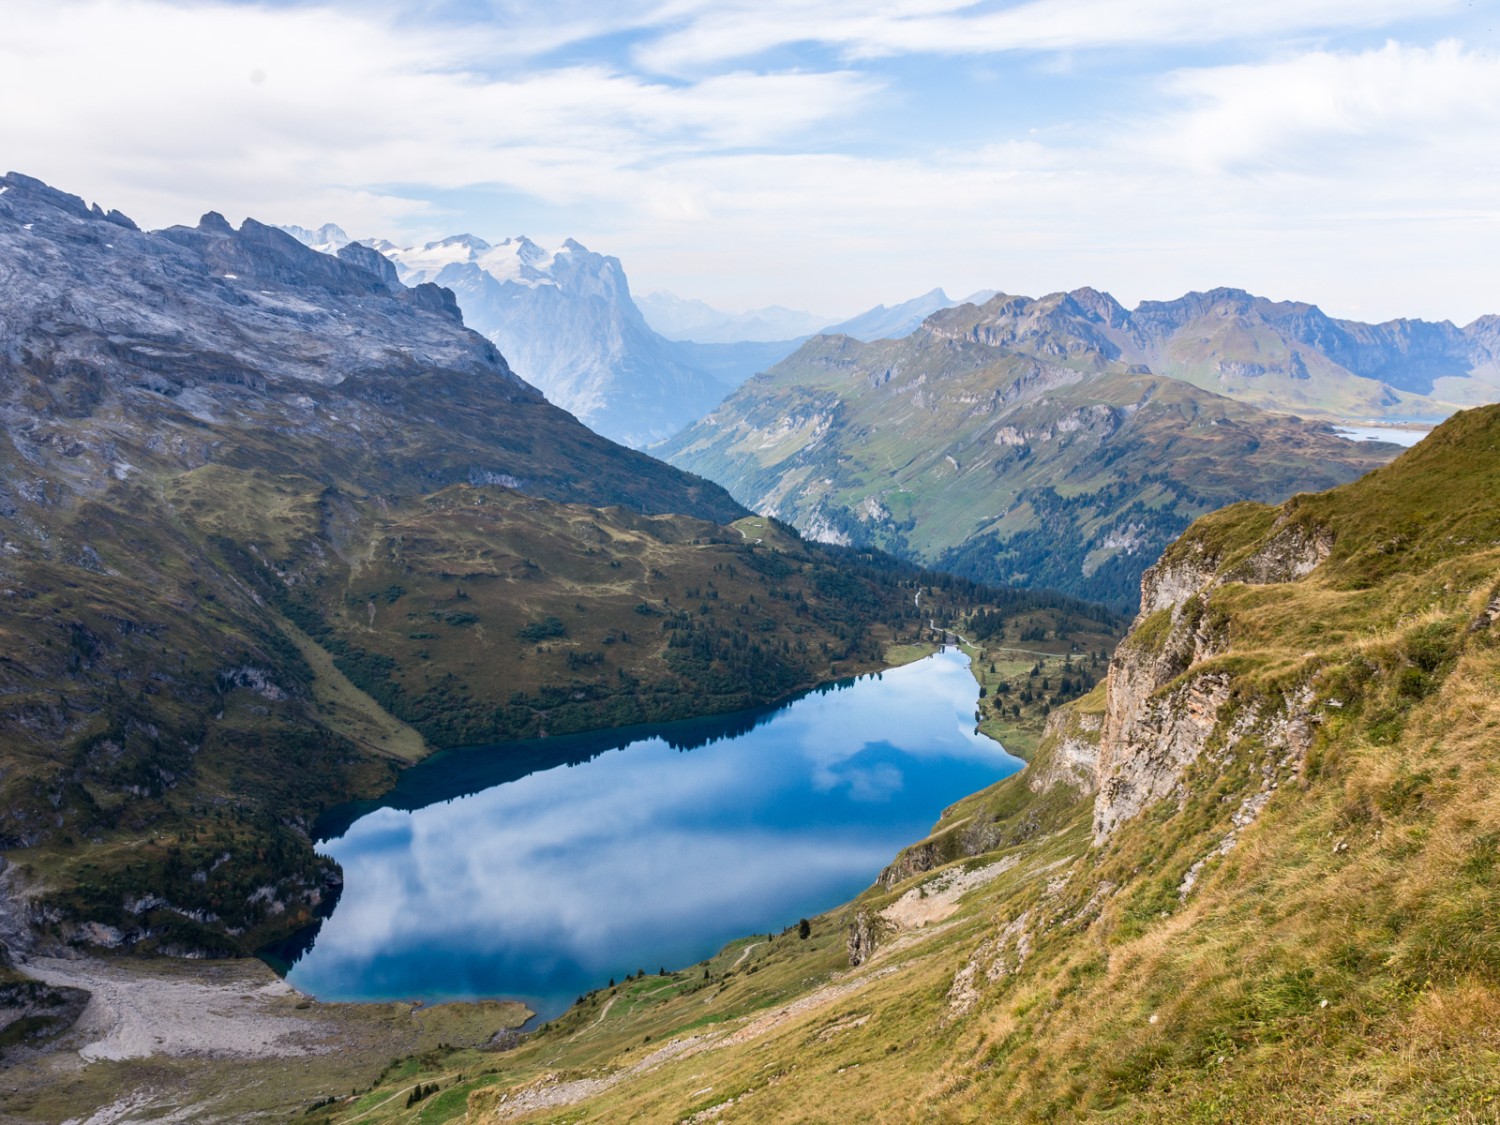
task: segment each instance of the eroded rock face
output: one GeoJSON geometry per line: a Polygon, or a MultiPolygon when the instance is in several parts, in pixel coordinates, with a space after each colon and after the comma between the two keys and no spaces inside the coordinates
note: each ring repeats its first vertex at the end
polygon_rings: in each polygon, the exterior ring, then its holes
{"type": "Polygon", "coordinates": [[[848,927],[847,945],[850,966],[856,967],[866,962],[874,953],[878,938],[876,920],[862,909],[848,927]]]}
{"type": "Polygon", "coordinates": [[[1131,636],[1118,649],[1110,665],[1105,716],[1097,760],[1094,841],[1102,845],[1116,828],[1155,802],[1179,794],[1183,775],[1215,739],[1226,757],[1246,734],[1255,729],[1277,757],[1273,774],[1298,770],[1312,738],[1311,696],[1303,688],[1269,716],[1253,704],[1239,714],[1229,728],[1221,729],[1222,710],[1231,697],[1232,682],[1228,673],[1206,669],[1195,675],[1193,669],[1228,649],[1228,635],[1214,625],[1209,609],[1212,592],[1226,581],[1259,584],[1296,581],[1311,574],[1331,553],[1334,540],[1329,532],[1283,521],[1263,548],[1225,572],[1200,542],[1147,570],[1142,582],[1142,608],[1131,636]],[[1142,628],[1154,615],[1170,614],[1168,627],[1142,628]]]}
{"type": "Polygon", "coordinates": [[[904,849],[892,863],[883,869],[876,884],[889,890],[912,876],[933,870],[946,861],[937,845],[930,841],[904,849]]]}
{"type": "Polygon", "coordinates": [[[1233,570],[1231,580],[1251,584],[1269,584],[1294,581],[1308,575],[1330,555],[1334,544],[1332,535],[1325,530],[1289,524],[1278,531],[1262,549],[1233,570]]]}
{"type": "Polygon", "coordinates": [[[1056,710],[1049,715],[1042,739],[1056,739],[1050,756],[1043,767],[1034,771],[1028,770],[1030,790],[1037,793],[1047,792],[1058,784],[1068,784],[1086,795],[1096,792],[1102,719],[1098,715],[1077,713],[1074,708],[1056,710]]]}
{"type": "Polygon", "coordinates": [[[1165,697],[1152,699],[1140,693],[1147,683],[1136,668],[1127,667],[1123,670],[1120,714],[1111,714],[1113,737],[1107,734],[1100,760],[1094,819],[1095,843],[1102,843],[1119,824],[1137,815],[1147,806],[1174,793],[1185,770],[1198,759],[1217,725],[1219,709],[1229,699],[1230,685],[1228,676],[1211,674],[1198,677],[1165,697]]]}

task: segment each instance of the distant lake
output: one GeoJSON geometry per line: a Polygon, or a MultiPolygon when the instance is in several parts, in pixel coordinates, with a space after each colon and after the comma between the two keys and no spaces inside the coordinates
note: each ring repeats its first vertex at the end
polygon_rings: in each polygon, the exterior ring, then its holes
{"type": "Polygon", "coordinates": [[[681,968],[706,958],[736,936],[777,931],[845,901],[864,889],[903,846],[923,837],[946,805],[1021,769],[1022,762],[973,729],[978,690],[962,652],[948,650],[916,663],[820,689],[777,708],[727,717],[445,752],[407,771],[383,804],[338,810],[323,827],[333,837],[319,846],[342,864],[346,886],[336,908],[287,975],[297,988],[327,1000],[516,998],[551,1018],[579,995],[640,969],[681,968]]]}
{"type": "Polygon", "coordinates": [[[1373,426],[1341,425],[1333,427],[1335,434],[1353,441],[1382,441],[1409,447],[1415,445],[1431,432],[1428,428],[1417,429],[1388,426],[1373,426]]]}

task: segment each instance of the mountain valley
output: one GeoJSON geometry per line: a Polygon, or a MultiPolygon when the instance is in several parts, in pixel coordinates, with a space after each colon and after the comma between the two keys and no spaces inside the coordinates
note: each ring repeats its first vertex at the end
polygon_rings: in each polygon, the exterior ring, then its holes
{"type": "Polygon", "coordinates": [[[5,867],[6,942],[17,950],[60,943],[188,955],[246,953],[309,922],[338,885],[335,868],[312,850],[310,825],[323,808],[389,787],[403,763],[441,747],[736,710],[881,664],[886,645],[924,632],[924,615],[979,601],[1108,638],[1111,619],[1066,599],[1022,598],[917,570],[873,554],[828,549],[748,514],[716,486],[598,437],[513,375],[492,344],[464,328],[450,291],[425,283],[408,290],[380,254],[352,243],[331,258],[251,219],[235,230],[219,216],[153,233],[22,175],[0,179],[0,296],[5,308],[0,583],[6,644],[0,671],[5,867]]]}
{"type": "MultiPolygon", "coordinates": [[[[1098,688],[1054,714],[1027,771],[946,809],[930,837],[905,850],[855,902],[786,931],[748,937],[690,970],[636,976],[581,998],[574,1009],[502,1055],[458,1049],[421,1058],[396,1076],[308,1114],[314,1122],[393,1121],[392,1096],[431,1081],[436,1115],[483,1125],[503,1121],[838,1120],[855,1113],[876,1121],[1108,1120],[1113,1121],[1486,1120],[1500,1058],[1493,1032],[1500,1005],[1500,946],[1495,939],[1495,751],[1500,508],[1495,506],[1500,406],[1460,413],[1395,462],[1345,486],[1272,506],[1243,502],[1198,520],[1144,576],[1139,617],[1098,688]]],[[[973,655],[981,667],[994,650],[981,641],[973,655]]]]}
{"type": "MultiPolygon", "coordinates": [[[[1336,436],[1330,417],[1444,414],[1492,393],[1494,325],[1357,324],[1227,289],[1126,310],[1096,291],[954,303],[939,291],[805,340],[667,341],[639,313],[615,258],[461,237],[410,249],[220,217],[154,231],[16,172],[0,182],[0,1090],[18,1123],[301,1120],[314,1125],[512,1121],[1108,1121],[1487,1120],[1500,1071],[1494,742],[1500,669],[1500,405],[1458,410],[1412,450],[1336,436]],[[424,771],[434,814],[476,792],[453,750],[559,775],[668,721],[726,715],[726,730],[760,725],[770,704],[932,655],[972,693],[941,720],[1027,759],[1024,771],[952,803],[851,901],[733,941],[704,960],[600,982],[540,1026],[520,999],[473,991],[350,1005],[302,995],[253,958],[313,946],[345,883],[325,843],[424,771]],[[732,393],[704,372],[789,346],[797,350],[732,393]]],[[[892,729],[876,729],[849,800],[870,803],[900,783],[892,729]]],[[[494,896],[485,857],[449,853],[413,870],[494,896]]],[[[588,849],[600,807],[579,797],[540,812],[588,849]]],[[[809,735],[814,789],[839,786],[820,752],[861,723],[809,735]]],[[[676,782],[663,774],[611,794],[627,810],[676,782]]],[[[636,874],[668,895],[683,877],[663,862],[636,874]]],[[[392,849],[402,830],[375,821],[372,850],[392,849]]],[[[709,854],[679,847],[677,862],[713,871],[709,854]]]]}

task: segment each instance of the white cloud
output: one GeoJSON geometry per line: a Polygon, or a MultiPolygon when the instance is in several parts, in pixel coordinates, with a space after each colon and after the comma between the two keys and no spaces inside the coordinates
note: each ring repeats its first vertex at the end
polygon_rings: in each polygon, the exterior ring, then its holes
{"type": "Polygon", "coordinates": [[[887,0],[881,3],[840,0],[813,5],[797,0],[735,0],[729,3],[688,0],[666,10],[678,12],[683,24],[640,49],[641,64],[664,72],[694,71],[708,64],[742,58],[786,44],[814,42],[836,46],[854,58],[914,53],[983,54],[1006,51],[1053,51],[1137,45],[1153,46],[1227,42],[1252,37],[1278,36],[1339,28],[1377,28],[1407,18],[1429,18],[1460,6],[1457,0],[1258,0],[1253,4],[1182,0],[1035,0],[1010,6],[978,5],[969,0],[887,0]]]}
{"type": "Polygon", "coordinates": [[[182,7],[154,0],[95,0],[60,5],[22,0],[11,8],[0,48],[0,92],[11,106],[29,107],[0,118],[0,147],[14,166],[66,186],[82,184],[151,224],[181,218],[200,203],[277,217],[336,211],[357,227],[397,220],[412,204],[371,192],[370,184],[418,183],[443,188],[498,182],[564,202],[594,195],[620,170],[686,150],[700,152],[775,143],[853,109],[874,86],[851,73],[720,74],[686,85],[650,81],[592,65],[491,75],[469,69],[477,52],[471,36],[383,24],[332,9],[275,10],[221,5],[182,7]]]}
{"type": "MultiPolygon", "coordinates": [[[[1491,167],[1500,155],[1500,59],[1465,50],[1459,42],[1447,40],[1429,49],[1389,42],[1381,49],[1357,53],[1312,52],[1267,64],[1184,71],[1169,78],[1168,90],[1192,104],[1157,123],[1162,132],[1153,147],[1161,159],[1205,170],[1244,171],[1295,168],[1325,178],[1349,162],[1380,164],[1416,150],[1429,151],[1446,171],[1428,165],[1423,179],[1473,167],[1475,160],[1491,167]]],[[[1450,188],[1462,190],[1465,181],[1490,195],[1492,184],[1461,176],[1450,188]]],[[[1404,179],[1399,167],[1386,168],[1393,183],[1404,179]]]]}

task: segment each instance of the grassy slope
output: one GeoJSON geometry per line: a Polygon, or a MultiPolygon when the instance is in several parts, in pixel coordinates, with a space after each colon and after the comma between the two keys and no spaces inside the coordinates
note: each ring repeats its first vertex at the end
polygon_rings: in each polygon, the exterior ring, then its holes
{"type": "Polygon", "coordinates": [[[1131,603],[1141,570],[1195,517],[1237,499],[1276,501],[1298,491],[1331,487],[1388,460],[1396,449],[1360,447],[1297,420],[1265,413],[1171,379],[1096,370],[1082,358],[1078,369],[1048,364],[958,337],[920,331],[907,339],[866,344],[840,337],[817,337],[766,375],[757,377],[665,448],[670,461],[720,482],[751,507],[775,512],[813,534],[845,536],[990,581],[1052,587],[1121,605],[1131,603]]]}
{"type": "MultiPolygon", "coordinates": [[[[1492,1120],[1500,1066],[1500,890],[1496,786],[1500,667],[1500,407],[1460,414],[1402,460],[1353,484],[1274,509],[1241,504],[1199,522],[1167,559],[1197,559],[1219,575],[1200,617],[1228,646],[1177,681],[1220,670],[1232,685],[1207,751],[1185,773],[1182,799],[1159,802],[1091,848],[1090,799],[1068,784],[1043,785],[1069,744],[1099,739],[1102,686],[1057,718],[1027,772],[958,804],[892,874],[914,873],[814,922],[810,940],[780,934],[740,960],[741,946],[674,980],[633,982],[614,995],[593,996],[505,1059],[501,1073],[467,1085],[469,1120],[558,1120],[715,1120],[1034,1121],[1492,1120]],[[1307,578],[1263,586],[1226,580],[1289,523],[1333,533],[1333,554],[1307,578]],[[1305,763],[1268,774],[1263,718],[1306,687],[1314,734],[1305,763]],[[845,954],[846,923],[905,898],[906,927],[888,925],[873,958],[852,969],[845,954]],[[1277,780],[1264,809],[1225,854],[1214,855],[1242,801],[1277,780]],[[944,884],[966,868],[989,871],[947,916],[944,884]],[[1180,889],[1186,872],[1205,859],[1191,891],[1180,889]],[[981,849],[933,872],[925,866],[981,849]],[[925,927],[912,907],[931,902],[925,927]]],[[[1164,638],[1149,620],[1121,652],[1148,655],[1164,638]]],[[[458,1098],[439,1112],[390,1120],[459,1120],[458,1098]]]]}

